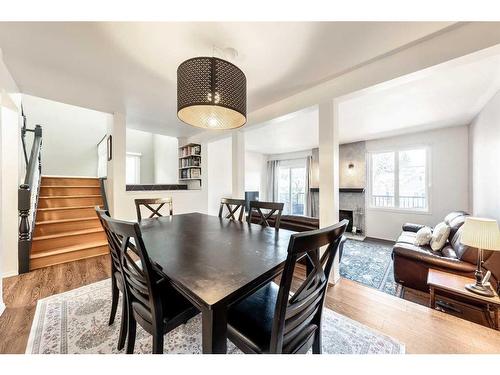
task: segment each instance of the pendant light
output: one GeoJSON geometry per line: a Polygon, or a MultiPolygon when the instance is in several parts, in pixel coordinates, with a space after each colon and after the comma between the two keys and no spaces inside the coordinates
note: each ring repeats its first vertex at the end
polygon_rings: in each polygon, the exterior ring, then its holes
{"type": "Polygon", "coordinates": [[[190,125],[206,129],[232,129],[242,127],[246,122],[246,78],[244,73],[235,65],[225,60],[214,57],[196,57],[187,60],[180,64],[177,70],[177,115],[180,120],[190,125]]]}

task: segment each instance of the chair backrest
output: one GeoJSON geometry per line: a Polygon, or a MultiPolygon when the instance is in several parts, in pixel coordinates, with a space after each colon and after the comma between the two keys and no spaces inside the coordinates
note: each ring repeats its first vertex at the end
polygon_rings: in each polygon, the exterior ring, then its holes
{"type": "Polygon", "coordinates": [[[96,206],[95,209],[100,222],[105,232],[108,241],[108,245],[110,252],[112,264],[112,272],[121,272],[120,257],[119,252],[119,248],[116,247],[116,242],[114,238],[114,234],[111,231],[106,220],[104,219],[105,217],[110,218],[109,211],[102,209],[98,206],[96,206]]]}
{"type": "Polygon", "coordinates": [[[161,214],[160,210],[166,205],[168,210],[168,215],[173,216],[173,206],[171,197],[166,198],[141,199],[135,199],[136,210],[138,222],[142,221],[141,207],[148,209],[151,213],[148,212],[149,218],[159,217],[166,216],[161,214]]]}
{"type": "Polygon", "coordinates": [[[107,215],[99,215],[108,234],[111,240],[110,247],[114,249],[119,256],[119,264],[128,301],[135,310],[140,310],[140,316],[147,316],[147,323],[154,325],[162,325],[163,313],[161,301],[156,281],[154,277],[155,273],[143,242],[139,225],[136,223],[117,220],[111,218],[107,215]],[[137,264],[134,259],[138,256],[140,259],[140,265],[137,264]]]}
{"type": "Polygon", "coordinates": [[[234,215],[238,215],[238,220],[242,222],[244,214],[245,206],[245,199],[240,199],[222,198],[220,203],[220,207],[218,217],[223,218],[223,212],[225,206],[228,212],[224,217],[228,219],[236,220],[236,216],[234,215]],[[239,216],[238,214],[239,209],[239,216]]]}
{"type": "Polygon", "coordinates": [[[326,228],[291,235],[288,250],[288,254],[280,284],[272,330],[270,352],[275,353],[293,353],[307,351],[312,343],[312,332],[319,327],[329,277],[334,259],[348,224],[347,219],[337,224],[326,228]],[[289,296],[296,262],[305,255],[308,266],[308,274],[305,280],[291,297],[289,296]],[[327,247],[320,259],[320,249],[323,245],[327,247]]]}
{"type": "Polygon", "coordinates": [[[259,224],[265,226],[270,226],[269,219],[276,213],[274,220],[274,225],[275,229],[279,229],[282,212],[284,207],[284,203],[271,202],[255,201],[251,201],[249,207],[248,221],[250,224],[255,213],[259,224]],[[269,211],[266,213],[262,212],[262,209],[269,211]]]}

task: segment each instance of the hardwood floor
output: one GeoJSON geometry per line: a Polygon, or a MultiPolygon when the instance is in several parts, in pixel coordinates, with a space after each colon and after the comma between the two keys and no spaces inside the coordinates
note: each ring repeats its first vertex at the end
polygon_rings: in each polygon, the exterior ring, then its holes
{"type": "Polygon", "coordinates": [[[0,318],[0,353],[24,353],[34,315],[37,300],[43,298],[66,291],[110,277],[110,260],[109,255],[105,255],[38,269],[23,275],[3,279],[3,297],[6,309],[0,318]]]}
{"type": "MultiPolygon", "coordinates": [[[[326,306],[365,325],[395,338],[406,344],[406,353],[500,353],[500,332],[454,317],[378,291],[343,278],[336,286],[328,288],[326,306]]],[[[3,297],[7,308],[0,318],[0,353],[24,353],[36,305],[38,299],[86,285],[109,277],[110,258],[106,255],[53,266],[41,269],[19,276],[3,279],[3,297]]],[[[299,271],[296,276],[295,283],[299,282],[304,274],[299,271]]]]}

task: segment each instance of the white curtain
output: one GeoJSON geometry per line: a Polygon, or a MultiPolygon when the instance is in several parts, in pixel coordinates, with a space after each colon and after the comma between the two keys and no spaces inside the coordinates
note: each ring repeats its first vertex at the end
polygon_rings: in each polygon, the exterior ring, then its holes
{"type": "Polygon", "coordinates": [[[312,156],[307,156],[306,159],[306,167],[305,190],[305,215],[311,217],[313,216],[313,212],[312,208],[313,204],[312,199],[312,195],[310,190],[310,186],[312,181],[312,167],[311,169],[312,161],[312,156]]]}
{"type": "Polygon", "coordinates": [[[267,201],[274,202],[278,199],[278,180],[279,160],[269,160],[267,163],[267,198],[266,196],[267,201]]]}

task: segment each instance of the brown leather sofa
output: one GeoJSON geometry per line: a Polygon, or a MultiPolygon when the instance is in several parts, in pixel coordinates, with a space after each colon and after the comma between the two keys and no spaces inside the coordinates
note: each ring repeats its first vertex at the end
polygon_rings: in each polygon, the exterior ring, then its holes
{"type": "MultiPolygon", "coordinates": [[[[427,278],[429,268],[436,269],[473,278],[477,260],[477,249],[464,245],[460,243],[461,228],[468,213],[461,211],[449,213],[443,221],[451,227],[450,234],[446,243],[442,250],[434,251],[428,246],[414,246],[416,232],[425,225],[407,223],[402,226],[403,231],[393,247],[392,257],[394,264],[394,277],[396,281],[407,287],[428,292],[427,278]]],[[[484,259],[483,267],[492,272],[491,283],[497,289],[497,281],[500,274],[500,256],[490,251],[484,251],[483,255],[484,259]]]]}

